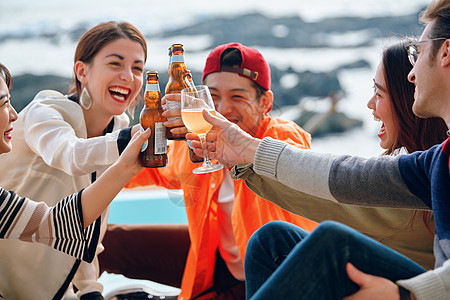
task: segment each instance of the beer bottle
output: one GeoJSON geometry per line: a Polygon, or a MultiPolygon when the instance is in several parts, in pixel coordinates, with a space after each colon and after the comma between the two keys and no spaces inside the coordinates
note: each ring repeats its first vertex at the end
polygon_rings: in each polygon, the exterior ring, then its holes
{"type": "Polygon", "coordinates": [[[172,46],[168,48],[169,52],[169,55],[168,53],[169,57],[168,72],[168,74],[170,74],[172,59],[172,53],[173,55],[172,51],[173,47],[172,46]]]}
{"type": "Polygon", "coordinates": [[[164,167],[167,163],[167,150],[166,129],[163,124],[166,120],[166,118],[162,116],[163,111],[161,103],[161,95],[158,81],[159,77],[157,71],[147,71],[146,75],[145,100],[145,105],[140,114],[140,122],[141,130],[145,130],[150,127],[151,131],[151,135],[148,140],[143,146],[140,155],[141,166],[149,168],[164,167]]]}
{"type": "MultiPolygon", "coordinates": [[[[187,69],[185,64],[184,55],[184,50],[182,44],[173,44],[169,49],[169,65],[168,72],[169,78],[167,84],[165,88],[165,95],[170,94],[181,93],[181,90],[189,86],[184,77],[187,69]]],[[[172,140],[185,140],[185,134],[174,134],[170,132],[170,128],[168,126],[166,133],[167,139],[172,140]]],[[[182,107],[181,106],[181,102],[175,101],[166,101],[166,106],[168,110],[182,107]]],[[[176,118],[168,118],[168,120],[172,120],[176,118]]]]}
{"type": "MultiPolygon", "coordinates": [[[[191,161],[195,163],[203,162],[203,158],[196,155],[192,148],[190,144],[190,141],[187,141],[189,148],[189,156],[191,161]]],[[[192,78],[192,74],[191,74],[190,70],[186,70],[185,76],[184,76],[186,81],[189,86],[191,91],[197,92],[195,85],[192,78]]]]}
{"type": "Polygon", "coordinates": [[[195,94],[197,97],[197,91],[195,87],[195,85],[193,81],[191,71],[187,69],[184,76],[187,83],[190,88],[190,90],[196,92],[195,94]]]}

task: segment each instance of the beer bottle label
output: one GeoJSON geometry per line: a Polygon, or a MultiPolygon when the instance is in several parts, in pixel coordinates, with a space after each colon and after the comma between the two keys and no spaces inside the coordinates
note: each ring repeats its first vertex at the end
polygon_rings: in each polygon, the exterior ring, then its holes
{"type": "Polygon", "coordinates": [[[154,147],[155,155],[158,154],[166,154],[167,152],[167,145],[166,132],[166,128],[163,124],[163,122],[155,122],[155,140],[154,147]]]}
{"type": "Polygon", "coordinates": [[[145,91],[160,91],[159,84],[157,83],[155,84],[151,84],[147,83],[146,86],[145,91]]]}
{"type": "MultiPolygon", "coordinates": [[[[145,151],[148,145],[148,140],[147,138],[141,147],[141,152],[145,151]]],[[[141,126],[143,125],[140,125],[140,126],[140,131],[142,131],[142,132],[146,130],[141,126]]]]}
{"type": "Polygon", "coordinates": [[[171,62],[184,62],[184,55],[173,55],[172,58],[171,62]]]}

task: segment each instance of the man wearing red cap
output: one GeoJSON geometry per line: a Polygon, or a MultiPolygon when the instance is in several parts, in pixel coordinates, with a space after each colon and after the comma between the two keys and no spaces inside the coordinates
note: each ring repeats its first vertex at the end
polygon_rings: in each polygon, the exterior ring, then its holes
{"type": "MultiPolygon", "coordinates": [[[[269,221],[282,220],[293,223],[309,231],[317,227],[316,223],[302,217],[292,214],[261,198],[247,188],[243,180],[233,181],[227,168],[216,172],[199,175],[192,174],[192,170],[199,166],[190,162],[186,141],[175,141],[170,146],[168,152],[169,163],[165,168],[145,169],[130,182],[127,187],[157,185],[172,189],[183,189],[188,222],[187,228],[164,226],[148,225],[145,231],[145,238],[133,236],[133,231],[111,227],[104,240],[105,250],[100,259],[103,268],[117,271],[117,265],[123,263],[126,277],[143,278],[175,286],[181,287],[180,299],[245,299],[243,259],[248,241],[253,232],[269,221]],[[134,257],[133,251],[144,252],[146,257],[135,269],[146,269],[148,273],[134,272],[133,259],[125,262],[125,256],[134,257]],[[123,254],[118,254],[116,249],[108,255],[109,245],[123,239],[123,235],[127,236],[126,249],[122,249],[123,254]],[[173,262],[178,266],[168,269],[173,262]],[[156,272],[158,263],[162,267],[156,272]]],[[[273,106],[273,95],[271,88],[270,67],[259,51],[238,43],[231,43],[216,47],[208,56],[203,74],[203,81],[210,89],[217,111],[251,135],[258,138],[270,137],[284,141],[301,148],[310,148],[310,135],[293,122],[270,118],[267,114],[273,106]]]]}

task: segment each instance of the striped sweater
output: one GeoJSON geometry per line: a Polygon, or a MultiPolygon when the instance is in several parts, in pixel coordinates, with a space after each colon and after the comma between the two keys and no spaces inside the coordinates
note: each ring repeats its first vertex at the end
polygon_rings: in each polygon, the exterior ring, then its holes
{"type": "MultiPolygon", "coordinates": [[[[294,148],[285,143],[265,137],[260,144],[255,155],[254,166],[254,171],[258,174],[274,179],[291,188],[321,198],[336,202],[369,206],[420,209],[433,209],[436,227],[434,250],[436,261],[435,269],[410,279],[397,282],[413,292],[417,299],[450,299],[450,164],[449,160],[450,150],[450,137],[441,145],[434,146],[427,151],[416,152],[408,155],[393,156],[385,156],[367,159],[353,156],[322,154],[311,151],[294,148]]],[[[282,206],[288,205],[297,199],[291,198],[280,200],[285,202],[282,206]]]]}
{"type": "Polygon", "coordinates": [[[81,202],[81,192],[73,194],[61,200],[55,206],[49,207],[45,202],[35,202],[23,197],[19,197],[16,193],[7,191],[0,187],[0,238],[9,239],[15,239],[27,242],[41,243],[82,260],[89,262],[93,260],[99,236],[100,222],[100,217],[91,225],[84,229],[81,202]]]}

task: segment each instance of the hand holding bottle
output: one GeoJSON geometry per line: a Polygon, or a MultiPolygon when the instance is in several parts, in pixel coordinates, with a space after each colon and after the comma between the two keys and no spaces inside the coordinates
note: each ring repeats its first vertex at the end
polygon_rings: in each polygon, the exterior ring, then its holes
{"type": "Polygon", "coordinates": [[[159,77],[157,71],[147,71],[147,82],[145,90],[145,105],[140,114],[140,124],[142,131],[150,127],[151,135],[146,144],[143,145],[140,156],[142,166],[150,168],[163,167],[167,165],[167,151],[166,128],[164,124],[167,120],[163,115],[163,110],[161,102],[161,95],[159,85],[159,77]]]}
{"type": "Polygon", "coordinates": [[[175,108],[167,108],[167,101],[177,102],[181,102],[181,94],[177,93],[178,94],[168,94],[164,96],[161,100],[162,106],[165,107],[163,114],[163,116],[167,118],[167,120],[163,125],[173,134],[177,136],[182,135],[184,136],[188,131],[181,119],[181,107],[175,108]]]}
{"type": "MultiPolygon", "coordinates": [[[[187,70],[184,58],[184,50],[182,44],[173,44],[169,49],[169,63],[168,74],[169,78],[165,88],[165,95],[169,96],[173,94],[180,94],[181,90],[189,86],[189,84],[185,78],[187,70]]],[[[183,126],[180,116],[181,115],[176,113],[180,110],[180,102],[179,98],[173,102],[171,98],[166,98],[166,110],[169,111],[174,110],[173,116],[167,116],[169,121],[178,121],[179,123],[175,122],[171,123],[171,126],[167,126],[166,137],[170,140],[185,140],[185,133],[182,129],[174,128],[176,123],[180,126],[183,126]]]]}

